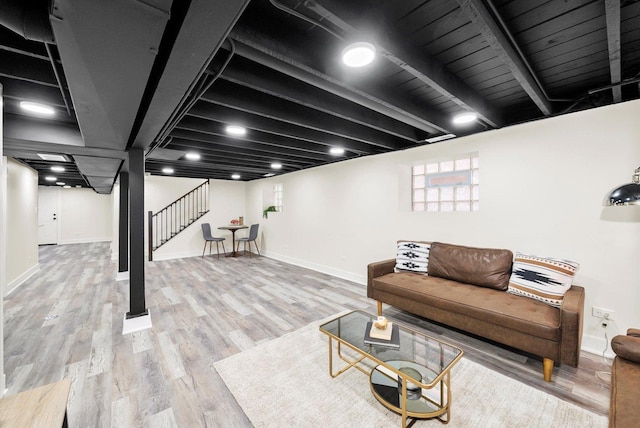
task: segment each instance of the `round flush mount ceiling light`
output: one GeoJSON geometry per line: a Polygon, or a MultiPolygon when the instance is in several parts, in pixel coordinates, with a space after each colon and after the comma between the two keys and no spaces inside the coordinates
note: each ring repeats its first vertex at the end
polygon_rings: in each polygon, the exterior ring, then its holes
{"type": "Polygon", "coordinates": [[[42,104],[26,101],[20,101],[20,107],[24,110],[32,113],[49,116],[53,115],[55,112],[53,108],[42,104]]]}
{"type": "Polygon", "coordinates": [[[199,160],[201,156],[199,153],[193,152],[189,152],[185,154],[185,158],[189,160],[199,160]]]}
{"type": "Polygon", "coordinates": [[[58,179],[56,177],[52,176],[46,176],[45,179],[47,181],[54,182],[58,179]]]}
{"type": "Polygon", "coordinates": [[[64,182],[56,182],[56,185],[64,186],[67,184],[64,182]]]}
{"type": "Polygon", "coordinates": [[[276,169],[278,170],[282,168],[282,164],[278,163],[272,163],[271,166],[272,169],[276,169]]]}
{"type": "Polygon", "coordinates": [[[329,152],[331,153],[329,154],[336,156],[343,155],[345,152],[344,148],[338,147],[332,147],[329,152]]]}
{"type": "Polygon", "coordinates": [[[162,169],[162,172],[165,174],[172,174],[174,173],[174,169],[169,167],[166,167],[162,169]]]}
{"type": "Polygon", "coordinates": [[[234,136],[242,136],[246,134],[246,128],[236,125],[228,125],[225,129],[228,134],[234,136]]]}
{"type": "Polygon", "coordinates": [[[241,178],[240,174],[232,174],[231,177],[232,179],[237,180],[241,178]]]}
{"type": "Polygon", "coordinates": [[[56,172],[64,172],[65,170],[65,168],[61,166],[52,166],[51,169],[51,171],[56,172]]]}
{"type": "Polygon", "coordinates": [[[474,112],[464,112],[457,115],[453,118],[452,122],[457,125],[467,124],[473,122],[478,118],[478,114],[474,112]]]}
{"type": "Polygon", "coordinates": [[[376,50],[373,44],[366,42],[357,42],[347,46],[342,52],[342,59],[345,65],[352,67],[362,67],[371,63],[374,59],[376,54],[376,50]]]}

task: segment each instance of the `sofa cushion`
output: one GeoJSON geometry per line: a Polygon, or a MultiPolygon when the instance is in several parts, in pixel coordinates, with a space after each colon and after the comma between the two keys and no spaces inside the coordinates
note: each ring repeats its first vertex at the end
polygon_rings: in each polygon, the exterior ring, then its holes
{"type": "Polygon", "coordinates": [[[578,269],[579,265],[571,261],[549,258],[540,257],[517,253],[513,265],[513,269],[509,283],[508,292],[538,300],[553,306],[561,307],[565,292],[571,287],[575,271],[578,269]]]}
{"type": "Polygon", "coordinates": [[[430,248],[428,275],[447,279],[463,283],[501,290],[507,290],[510,276],[513,254],[510,250],[478,248],[462,246],[433,242],[430,248]]]}
{"type": "Polygon", "coordinates": [[[398,295],[426,305],[480,320],[497,325],[501,325],[537,337],[553,341],[560,341],[560,310],[535,300],[525,298],[497,290],[465,284],[437,277],[416,275],[409,273],[390,273],[373,279],[373,287],[383,292],[398,295]]]}
{"type": "Polygon", "coordinates": [[[396,264],[394,270],[396,272],[407,271],[419,273],[423,274],[427,274],[428,264],[429,258],[430,242],[416,241],[398,241],[397,245],[396,264]]]}
{"type": "Polygon", "coordinates": [[[613,338],[611,342],[611,346],[614,352],[620,357],[625,359],[636,363],[640,363],[640,337],[619,335],[613,338]]]}

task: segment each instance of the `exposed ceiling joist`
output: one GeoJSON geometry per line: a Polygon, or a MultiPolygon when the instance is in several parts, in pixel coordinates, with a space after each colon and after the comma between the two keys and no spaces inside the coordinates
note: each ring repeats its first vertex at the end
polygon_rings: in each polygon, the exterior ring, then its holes
{"type": "Polygon", "coordinates": [[[296,105],[292,102],[225,81],[220,80],[215,83],[213,87],[203,95],[202,99],[209,102],[285,123],[291,124],[341,137],[348,138],[385,149],[394,150],[405,147],[416,142],[398,138],[384,133],[304,106],[296,105]]]}
{"type": "Polygon", "coordinates": [[[290,101],[312,109],[360,124],[396,137],[400,137],[413,142],[427,138],[429,134],[425,132],[418,136],[415,128],[404,123],[390,118],[360,105],[330,94],[325,91],[296,79],[286,78],[280,73],[275,72],[271,69],[254,64],[253,69],[260,67],[260,70],[250,70],[245,66],[236,65],[238,61],[247,61],[240,58],[229,63],[221,78],[237,84],[243,85],[270,95],[290,101]]]}
{"type": "Polygon", "coordinates": [[[496,22],[489,11],[481,0],[456,0],[461,8],[478,29],[485,39],[498,55],[511,72],[515,78],[539,109],[547,116],[552,114],[553,110],[551,103],[548,101],[535,79],[496,22]]]}
{"type": "Polygon", "coordinates": [[[342,146],[345,150],[361,154],[379,153],[386,151],[367,143],[326,133],[326,132],[308,128],[290,123],[284,123],[275,119],[241,111],[228,107],[200,101],[189,111],[189,115],[207,119],[212,119],[219,122],[240,124],[266,133],[290,138],[294,140],[323,144],[328,148],[335,145],[342,146]]]}
{"type": "MultiPolygon", "coordinates": [[[[502,121],[499,114],[480,96],[463,81],[448,70],[445,66],[423,49],[419,49],[404,42],[393,30],[385,28],[382,32],[385,41],[377,41],[378,48],[382,56],[425,83],[463,108],[475,111],[485,122],[494,127],[501,127],[502,121]]],[[[316,2],[309,2],[304,4],[308,9],[321,16],[323,20],[330,22],[346,34],[353,36],[365,33],[347,22],[331,11],[316,2]]],[[[329,0],[322,0],[323,3],[329,3],[329,0]]]]}
{"type": "MultiPolygon", "coordinates": [[[[605,6],[607,29],[607,34],[608,50],[610,67],[611,83],[614,84],[620,83],[622,79],[621,58],[620,12],[620,0],[605,0],[605,6]]],[[[614,103],[619,103],[622,99],[622,90],[621,86],[615,86],[612,89],[614,103]]]]}
{"type": "Polygon", "coordinates": [[[269,38],[265,35],[256,35],[247,29],[237,26],[229,36],[236,42],[236,53],[246,58],[342,98],[422,130],[429,133],[449,133],[449,121],[442,113],[424,106],[419,106],[406,99],[393,94],[383,93],[375,88],[369,88],[365,91],[343,82],[339,79],[320,72],[292,59],[293,55],[288,55],[282,43],[270,42],[271,45],[279,44],[278,51],[264,46],[263,42],[269,38]]]}

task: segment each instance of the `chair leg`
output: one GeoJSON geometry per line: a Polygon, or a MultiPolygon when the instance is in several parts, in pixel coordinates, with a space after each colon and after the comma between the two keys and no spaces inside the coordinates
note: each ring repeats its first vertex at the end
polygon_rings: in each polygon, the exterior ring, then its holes
{"type": "Polygon", "coordinates": [[[219,252],[219,245],[218,241],[216,241],[217,256],[218,260],[220,255],[219,252]]]}
{"type": "Polygon", "coordinates": [[[213,254],[212,253],[212,245],[213,241],[208,242],[210,243],[209,255],[213,254]]]}
{"type": "Polygon", "coordinates": [[[221,241],[221,243],[223,247],[223,252],[225,255],[226,257],[226,251],[224,245],[224,241],[221,241]]]}
{"type": "Polygon", "coordinates": [[[205,239],[203,250],[202,256],[203,258],[205,253],[207,242],[205,239]]]}
{"type": "Polygon", "coordinates": [[[257,251],[259,255],[261,255],[259,249],[259,247],[257,245],[257,241],[255,240],[253,241],[257,251]]]}

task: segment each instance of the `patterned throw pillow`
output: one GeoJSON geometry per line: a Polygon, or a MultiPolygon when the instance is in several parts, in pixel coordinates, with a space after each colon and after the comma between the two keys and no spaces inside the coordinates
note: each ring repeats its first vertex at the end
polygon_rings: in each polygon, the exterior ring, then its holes
{"type": "Polygon", "coordinates": [[[422,242],[413,242],[399,241],[397,247],[396,265],[394,271],[397,272],[415,272],[427,275],[430,243],[422,242]]]}
{"type": "Polygon", "coordinates": [[[508,292],[538,300],[555,307],[560,307],[566,292],[571,286],[574,275],[580,264],[571,261],[539,257],[520,253],[516,253],[508,288],[508,292]]]}

